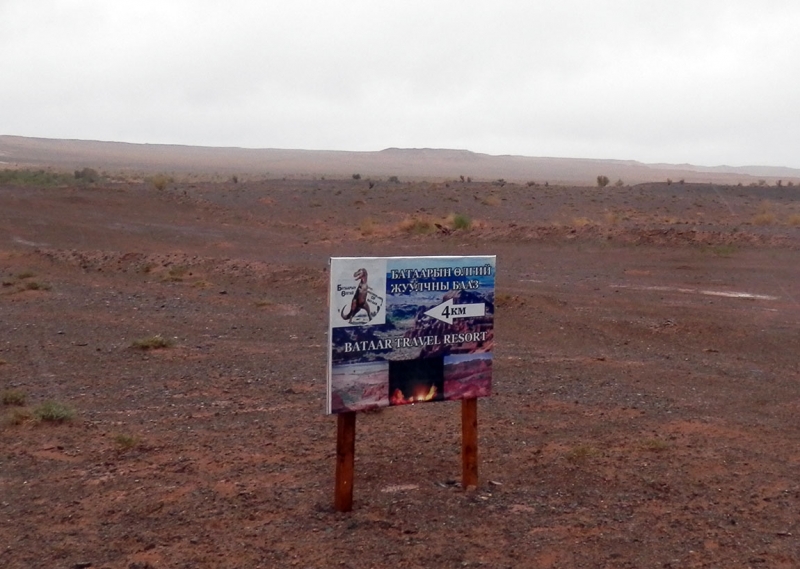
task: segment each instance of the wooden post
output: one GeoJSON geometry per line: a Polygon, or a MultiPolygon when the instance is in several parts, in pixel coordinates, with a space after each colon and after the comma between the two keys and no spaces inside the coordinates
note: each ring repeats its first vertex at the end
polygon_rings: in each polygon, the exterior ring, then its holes
{"type": "Polygon", "coordinates": [[[466,490],[471,487],[478,487],[478,445],[477,422],[477,398],[462,399],[462,487],[466,490]]]}
{"type": "Polygon", "coordinates": [[[335,484],[335,493],[334,508],[340,512],[352,511],[353,493],[355,437],[356,412],[346,412],[338,414],[337,423],[337,438],[335,484]]]}

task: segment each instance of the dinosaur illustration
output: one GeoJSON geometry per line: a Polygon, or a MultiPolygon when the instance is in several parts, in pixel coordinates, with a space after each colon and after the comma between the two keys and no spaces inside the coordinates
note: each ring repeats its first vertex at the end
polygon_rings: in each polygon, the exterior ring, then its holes
{"type": "Polygon", "coordinates": [[[341,317],[349,322],[363,309],[367,314],[369,322],[378,312],[380,307],[373,313],[370,312],[369,305],[367,300],[370,289],[368,285],[368,274],[365,268],[360,268],[352,275],[359,283],[351,301],[349,313],[345,314],[346,306],[342,308],[341,317]]]}

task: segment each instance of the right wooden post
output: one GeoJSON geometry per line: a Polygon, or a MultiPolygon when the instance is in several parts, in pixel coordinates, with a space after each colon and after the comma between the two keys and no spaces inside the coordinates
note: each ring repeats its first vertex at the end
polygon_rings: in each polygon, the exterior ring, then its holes
{"type": "Polygon", "coordinates": [[[462,486],[466,491],[471,487],[477,488],[478,484],[478,453],[477,412],[477,398],[462,399],[462,486]]]}

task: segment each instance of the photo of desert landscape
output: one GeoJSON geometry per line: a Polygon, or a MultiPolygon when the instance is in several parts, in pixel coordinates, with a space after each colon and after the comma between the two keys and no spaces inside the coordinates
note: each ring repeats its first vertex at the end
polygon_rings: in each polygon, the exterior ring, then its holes
{"type": "Polygon", "coordinates": [[[451,2],[205,2],[0,1],[0,569],[463,569],[797,569],[800,561],[800,193],[799,113],[800,5],[787,0],[687,2],[451,2]],[[415,297],[399,287],[420,282],[392,267],[411,268],[420,257],[489,258],[456,288],[443,276],[415,297]],[[339,500],[337,429],[356,416],[354,473],[351,504],[339,500]],[[466,467],[467,422],[477,406],[477,485],[466,467]]]}

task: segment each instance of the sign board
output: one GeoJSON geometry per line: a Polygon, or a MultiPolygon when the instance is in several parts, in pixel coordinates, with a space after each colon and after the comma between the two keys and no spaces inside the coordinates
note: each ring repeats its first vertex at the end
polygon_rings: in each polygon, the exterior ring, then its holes
{"type": "Polygon", "coordinates": [[[327,413],[343,413],[397,405],[434,401],[468,399],[487,396],[491,394],[494,308],[495,256],[441,257],[334,258],[330,259],[330,308],[327,413]]]}

